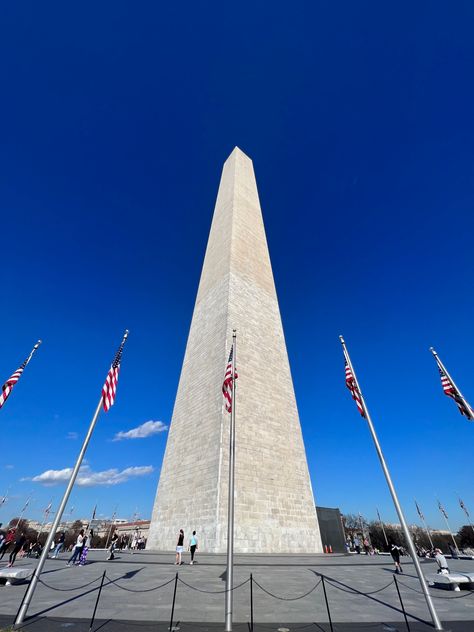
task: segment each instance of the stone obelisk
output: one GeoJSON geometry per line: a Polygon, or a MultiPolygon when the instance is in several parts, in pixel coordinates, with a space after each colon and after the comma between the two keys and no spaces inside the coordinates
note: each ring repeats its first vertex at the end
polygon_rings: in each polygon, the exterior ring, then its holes
{"type": "Polygon", "coordinates": [[[184,528],[186,541],[193,530],[197,531],[200,551],[225,552],[227,536],[229,414],[225,411],[221,389],[232,338],[232,328],[238,330],[237,365],[235,499],[235,552],[296,553],[322,551],[319,528],[269,255],[252,162],[241,150],[235,148],[224,165],[182,369],[153,512],[147,548],[170,551],[175,546],[179,529],[184,528]]]}

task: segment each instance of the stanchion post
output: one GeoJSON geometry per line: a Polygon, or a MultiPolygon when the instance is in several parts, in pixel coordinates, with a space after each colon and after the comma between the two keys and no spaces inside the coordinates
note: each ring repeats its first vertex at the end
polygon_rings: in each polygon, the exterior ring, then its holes
{"type": "Polygon", "coordinates": [[[408,632],[410,632],[410,628],[406,612],[404,606],[403,602],[399,588],[396,576],[394,575],[393,577],[396,588],[401,606],[405,620],[406,625],[408,632]]]}
{"type": "Polygon", "coordinates": [[[170,624],[169,628],[170,632],[172,632],[173,628],[174,611],[177,588],[178,578],[178,572],[176,572],[173,597],[171,613],[170,624]]]}
{"type": "Polygon", "coordinates": [[[324,575],[321,575],[324,597],[328,616],[330,628],[331,632],[335,632],[333,630],[333,626],[330,611],[326,590],[325,584],[324,575]]]}
{"type": "Polygon", "coordinates": [[[250,632],[253,632],[254,628],[253,619],[253,576],[251,572],[250,577],[250,632]]]}
{"type": "Polygon", "coordinates": [[[19,606],[17,612],[15,619],[15,621],[18,616],[18,614],[21,610],[26,597],[28,588],[27,588],[23,596],[19,606]]]}
{"type": "Polygon", "coordinates": [[[105,581],[106,571],[104,570],[101,581],[95,605],[90,624],[89,628],[89,632],[92,632],[92,630],[97,610],[104,582],[105,581]]]}

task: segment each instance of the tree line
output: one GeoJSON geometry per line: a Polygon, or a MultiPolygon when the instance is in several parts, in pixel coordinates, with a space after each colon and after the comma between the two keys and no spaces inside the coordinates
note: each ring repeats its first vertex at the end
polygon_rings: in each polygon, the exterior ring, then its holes
{"type": "MultiPolygon", "coordinates": [[[[402,529],[384,524],[386,539],[380,521],[368,521],[362,516],[351,514],[343,515],[343,523],[346,539],[352,541],[356,536],[362,540],[366,537],[373,548],[382,551],[388,551],[391,544],[407,548],[407,544],[402,529]],[[389,544],[387,547],[386,538],[389,544]]],[[[471,525],[463,525],[454,536],[459,549],[474,548],[474,532],[471,525]]],[[[410,526],[409,529],[412,534],[416,548],[430,550],[431,544],[426,531],[418,526],[410,526]]],[[[439,548],[445,552],[449,552],[449,545],[453,544],[450,534],[430,533],[434,548],[439,548]]]]}

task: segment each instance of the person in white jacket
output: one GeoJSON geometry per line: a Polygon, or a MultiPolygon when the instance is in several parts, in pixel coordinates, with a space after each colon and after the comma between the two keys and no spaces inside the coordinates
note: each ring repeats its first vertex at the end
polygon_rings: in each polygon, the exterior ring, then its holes
{"type": "Polygon", "coordinates": [[[72,555],[68,561],[67,566],[71,566],[71,563],[76,563],[76,561],[82,550],[84,542],[84,531],[85,530],[81,529],[78,535],[75,546],[74,547],[72,555]]]}

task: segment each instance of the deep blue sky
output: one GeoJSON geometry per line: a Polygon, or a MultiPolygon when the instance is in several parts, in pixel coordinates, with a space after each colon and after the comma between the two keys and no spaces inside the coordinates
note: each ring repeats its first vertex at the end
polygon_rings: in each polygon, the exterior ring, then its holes
{"type": "Polygon", "coordinates": [[[338,335],[343,332],[409,520],[415,520],[414,495],[433,526],[443,526],[434,497],[439,494],[455,527],[463,522],[456,494],[474,511],[472,456],[474,429],[443,394],[429,346],[434,345],[467,396],[474,403],[472,322],[474,316],[472,247],[474,191],[474,52],[472,3],[419,2],[393,5],[365,2],[249,3],[140,3],[116,0],[102,3],[4,2],[0,10],[0,203],[2,222],[2,286],[0,380],[8,378],[40,336],[45,342],[2,411],[1,494],[11,485],[12,498],[0,512],[0,521],[10,518],[33,492],[30,517],[38,517],[51,497],[57,503],[62,489],[20,480],[72,465],[81,441],[66,436],[84,436],[106,373],[125,326],[131,331],[123,361],[116,406],[101,419],[86,458],[92,473],[153,465],[154,472],[114,486],[81,487],[72,496],[76,515],[87,515],[97,501],[100,514],[150,515],[167,432],[144,439],[111,441],[115,434],[151,420],[169,424],[222,164],[234,146],[239,145],[254,161],[307,452],[317,503],[374,517],[376,505],[388,522],[396,519],[369,435],[346,389],[338,335]]]}

